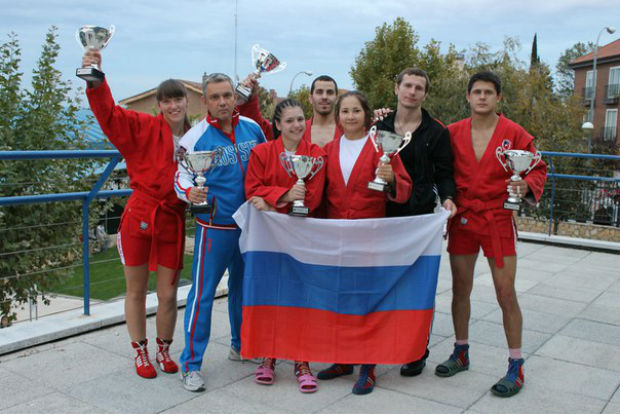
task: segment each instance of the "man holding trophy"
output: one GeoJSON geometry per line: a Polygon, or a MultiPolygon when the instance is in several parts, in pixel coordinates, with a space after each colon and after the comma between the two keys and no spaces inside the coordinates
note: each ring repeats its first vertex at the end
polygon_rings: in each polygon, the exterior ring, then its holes
{"type": "Polygon", "coordinates": [[[509,194],[518,200],[522,198],[534,203],[541,197],[546,177],[546,165],[539,161],[532,137],[520,126],[495,112],[501,97],[501,80],[492,72],[479,72],[471,77],[468,84],[467,96],[472,116],[449,126],[454,159],[455,177],[457,190],[456,199],[459,211],[450,224],[448,251],[450,255],[453,283],[452,312],[456,341],[452,355],[436,368],[436,376],[448,377],[469,368],[468,343],[468,326],[470,315],[470,295],[473,285],[474,266],[481,246],[488,260],[498,300],[503,316],[504,329],[509,349],[508,373],[491,388],[492,393],[501,397],[509,397],[520,391],[524,382],[521,342],[522,332],[522,317],[515,290],[516,262],[516,233],[513,212],[519,208],[506,201],[509,194]],[[512,174],[528,170],[528,174],[522,180],[512,174]],[[512,173],[504,164],[516,166],[512,173]]]}
{"type": "MultiPolygon", "coordinates": [[[[377,129],[405,136],[408,132],[412,133],[412,142],[400,152],[400,157],[413,183],[412,195],[407,203],[401,204],[387,201],[387,216],[392,217],[427,214],[433,213],[438,196],[442,206],[454,216],[457,210],[454,200],[456,190],[453,175],[453,163],[449,132],[442,124],[431,116],[422,106],[428,95],[430,83],[427,73],[423,70],[415,68],[406,68],[398,74],[394,89],[397,99],[397,107],[395,111],[380,119],[376,124],[377,129]]],[[[399,373],[404,376],[415,376],[420,374],[424,368],[428,354],[428,348],[425,354],[419,359],[402,366],[399,373]]]]}
{"type": "Polygon", "coordinates": [[[210,334],[212,306],[216,288],[227,268],[229,272],[228,288],[228,306],[232,337],[229,359],[241,360],[239,352],[241,348],[240,331],[242,312],[242,293],[243,263],[238,244],[240,231],[231,216],[245,200],[244,181],[252,148],[266,140],[260,128],[254,121],[238,115],[234,109],[237,98],[232,81],[226,74],[217,73],[202,77],[203,101],[208,111],[207,116],[184,135],[179,144],[185,152],[184,158],[189,162],[180,162],[174,184],[178,198],[195,205],[196,227],[192,287],[188,295],[184,321],[185,347],[180,358],[183,386],[190,391],[202,391],[206,388],[200,370],[210,334]]]}

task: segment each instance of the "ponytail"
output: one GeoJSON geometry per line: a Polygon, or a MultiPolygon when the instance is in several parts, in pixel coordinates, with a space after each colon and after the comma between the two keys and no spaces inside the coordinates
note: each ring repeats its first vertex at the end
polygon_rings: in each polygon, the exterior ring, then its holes
{"type": "Polygon", "coordinates": [[[276,122],[281,122],[281,116],[284,109],[291,107],[296,107],[303,108],[300,102],[294,99],[289,98],[282,101],[276,105],[272,119],[273,139],[275,140],[280,136],[281,132],[276,126],[276,122]]]}

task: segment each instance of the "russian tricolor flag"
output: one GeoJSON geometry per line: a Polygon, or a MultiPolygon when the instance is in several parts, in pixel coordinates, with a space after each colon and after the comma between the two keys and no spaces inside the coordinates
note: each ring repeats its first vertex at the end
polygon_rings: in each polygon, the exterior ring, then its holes
{"type": "Polygon", "coordinates": [[[260,212],[246,202],[235,214],[234,218],[241,228],[240,248],[245,261],[243,293],[242,355],[247,358],[263,357],[320,362],[399,364],[418,359],[424,355],[432,320],[442,242],[442,233],[448,214],[445,210],[435,214],[411,217],[353,220],[334,220],[292,217],[284,214],[260,212]]]}

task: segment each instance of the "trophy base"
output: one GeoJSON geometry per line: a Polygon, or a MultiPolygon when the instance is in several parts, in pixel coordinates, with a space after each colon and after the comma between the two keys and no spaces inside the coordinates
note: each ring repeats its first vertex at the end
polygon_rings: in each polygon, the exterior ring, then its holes
{"type": "Polygon", "coordinates": [[[212,212],[212,207],[208,204],[192,204],[190,208],[190,211],[192,215],[203,214],[208,214],[212,212]]]}
{"type": "Polygon", "coordinates": [[[309,213],[309,208],[305,206],[293,206],[290,211],[288,215],[299,217],[307,217],[309,213]]]}
{"type": "Polygon", "coordinates": [[[251,89],[248,88],[241,84],[238,84],[235,90],[237,94],[237,103],[240,104],[247,102],[252,92],[251,89]]]}
{"type": "Polygon", "coordinates": [[[514,203],[507,201],[505,201],[503,205],[503,208],[507,210],[518,211],[520,210],[521,204],[519,203],[514,203]]]}
{"type": "Polygon", "coordinates": [[[389,184],[380,183],[373,181],[369,182],[368,183],[367,188],[373,190],[383,192],[390,192],[391,188],[389,184]]]}
{"type": "Polygon", "coordinates": [[[92,82],[103,81],[105,74],[101,71],[95,68],[91,67],[84,68],[80,68],[76,69],[76,76],[81,78],[88,82],[92,82]]]}

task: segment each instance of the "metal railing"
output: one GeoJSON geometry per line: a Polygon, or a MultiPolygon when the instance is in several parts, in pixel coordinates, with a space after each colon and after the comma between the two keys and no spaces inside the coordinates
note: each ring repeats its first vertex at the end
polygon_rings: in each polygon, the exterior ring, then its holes
{"type": "MultiPolygon", "coordinates": [[[[551,189],[548,198],[548,235],[553,235],[553,226],[560,218],[557,211],[558,201],[558,183],[570,181],[589,183],[589,188],[583,188],[582,194],[572,206],[575,212],[581,208],[585,213],[583,217],[573,216],[575,221],[595,222],[596,211],[603,206],[612,210],[610,224],[616,227],[620,225],[618,217],[620,198],[620,156],[616,155],[571,153],[540,151],[548,164],[547,185],[551,189]],[[564,159],[570,158],[587,162],[598,161],[604,161],[615,162],[615,166],[608,169],[597,169],[607,172],[607,176],[600,175],[566,174],[557,172],[557,163],[553,161],[556,158],[564,159]]],[[[592,166],[587,165],[580,167],[587,171],[592,170],[592,166]]]]}
{"type": "Polygon", "coordinates": [[[594,88],[590,86],[586,87],[582,88],[581,100],[583,105],[587,106],[591,105],[593,96],[594,94],[594,88]]]}
{"type": "Polygon", "coordinates": [[[89,242],[89,205],[96,198],[107,198],[119,196],[129,196],[133,190],[110,190],[100,191],[103,185],[123,156],[117,150],[88,150],[76,151],[64,150],[62,151],[0,151],[0,160],[21,160],[54,159],[101,158],[110,158],[109,162],[90,191],[80,192],[4,197],[0,197],[0,206],[41,203],[77,200],[82,200],[82,241],[83,263],[83,306],[85,315],[90,315],[90,265],[89,242]]]}
{"type": "Polygon", "coordinates": [[[605,86],[604,96],[604,103],[607,104],[613,104],[618,103],[618,100],[620,96],[620,84],[616,83],[612,84],[609,84],[605,86]]]}
{"type": "MultiPolygon", "coordinates": [[[[585,205],[583,209],[587,212],[585,220],[594,221],[597,205],[613,209],[609,224],[619,227],[618,206],[620,202],[620,177],[610,175],[610,171],[620,171],[620,156],[610,155],[552,152],[542,151],[549,168],[545,194],[546,199],[541,204],[541,208],[545,209],[544,217],[549,220],[548,235],[553,234],[554,223],[567,217],[566,212],[558,211],[558,201],[562,198],[559,194],[563,190],[559,183],[584,182],[592,185],[584,189],[579,202],[585,205]],[[584,171],[598,171],[597,175],[577,174],[565,174],[557,170],[558,164],[567,159],[581,160],[585,163],[606,161],[615,164],[611,169],[598,170],[585,164],[584,171]],[[600,190],[603,186],[606,193],[600,190]]],[[[109,158],[110,161],[93,186],[90,191],[69,193],[0,197],[0,206],[78,200],[82,200],[82,245],[83,261],[82,265],[83,277],[83,313],[90,316],[90,287],[89,206],[93,199],[129,196],[132,190],[101,190],[103,185],[121,159],[121,154],[113,150],[90,151],[0,151],[0,160],[68,159],[74,158],[109,158]]]]}

